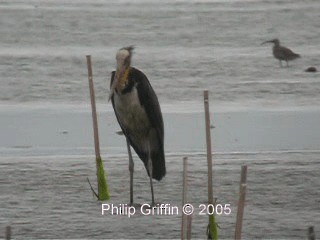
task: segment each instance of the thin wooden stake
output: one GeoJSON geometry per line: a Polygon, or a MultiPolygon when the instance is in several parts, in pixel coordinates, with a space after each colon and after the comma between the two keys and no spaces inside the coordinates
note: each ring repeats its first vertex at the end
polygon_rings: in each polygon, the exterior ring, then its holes
{"type": "Polygon", "coordinates": [[[88,55],[86,57],[87,61],[88,73],[88,79],[89,83],[90,95],[92,110],[93,128],[94,136],[95,152],[97,160],[99,157],[100,159],[100,148],[98,130],[98,126],[96,110],[95,95],[94,91],[93,78],[92,70],[91,57],[92,56],[88,55]]]}
{"type": "Polygon", "coordinates": [[[239,199],[237,211],[236,225],[235,234],[235,240],[241,240],[242,226],[244,210],[245,202],[246,191],[247,173],[247,165],[245,165],[241,167],[241,171],[240,190],[239,199]]]}
{"type": "Polygon", "coordinates": [[[90,95],[92,111],[93,126],[94,138],[95,151],[96,159],[96,168],[97,176],[98,190],[98,194],[96,194],[91,185],[89,179],[88,181],[90,185],[91,189],[96,196],[98,195],[98,200],[109,200],[110,197],[106,180],[105,172],[103,167],[103,163],[100,154],[100,146],[99,142],[98,125],[96,109],[95,96],[94,92],[93,77],[92,70],[91,57],[92,56],[88,55],[86,56],[87,62],[88,72],[88,76],[90,95]]]}
{"type": "Polygon", "coordinates": [[[11,238],[11,227],[9,226],[6,227],[5,238],[6,240],[10,240],[11,238]]]}
{"type": "Polygon", "coordinates": [[[313,225],[312,227],[311,225],[308,229],[308,240],[315,240],[316,239],[314,229],[313,225]]]}
{"type": "Polygon", "coordinates": [[[187,215],[187,235],[186,233],[187,240],[190,240],[191,239],[192,231],[192,213],[191,215],[187,215]]]}
{"type": "MultiPolygon", "coordinates": [[[[183,188],[182,195],[183,193],[182,200],[182,206],[184,206],[187,202],[187,167],[187,157],[184,157],[183,160],[183,188]]],[[[186,229],[187,227],[186,216],[183,212],[182,214],[181,231],[181,240],[184,240],[185,238],[186,229]]]]}
{"type": "MultiPolygon", "coordinates": [[[[208,199],[209,209],[207,209],[211,212],[214,212],[212,208],[214,204],[213,198],[213,194],[212,173],[212,156],[211,141],[210,122],[209,101],[208,92],[206,89],[204,92],[204,100],[205,120],[206,135],[207,153],[208,177],[208,199]]],[[[218,235],[217,230],[217,226],[216,226],[214,214],[213,215],[209,215],[209,226],[208,237],[212,239],[217,239],[218,235]]]]}
{"type": "Polygon", "coordinates": [[[213,204],[213,197],[212,178],[212,156],[211,141],[210,122],[209,103],[208,94],[208,90],[204,91],[204,99],[205,115],[206,133],[207,153],[208,174],[208,202],[209,204],[213,204]]]}

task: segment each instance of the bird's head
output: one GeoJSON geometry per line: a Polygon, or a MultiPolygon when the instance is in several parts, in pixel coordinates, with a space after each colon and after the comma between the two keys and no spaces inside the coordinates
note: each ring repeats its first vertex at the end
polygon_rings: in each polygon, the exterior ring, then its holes
{"type": "Polygon", "coordinates": [[[116,88],[118,88],[122,89],[127,85],[128,81],[128,76],[130,69],[132,54],[134,47],[132,46],[127,46],[129,47],[124,47],[118,50],[116,57],[117,66],[115,75],[114,80],[112,84],[109,99],[111,98],[116,88]]]}
{"type": "Polygon", "coordinates": [[[275,46],[279,46],[280,45],[280,41],[277,39],[274,39],[266,41],[261,44],[262,45],[266,43],[274,43],[275,46]]]}

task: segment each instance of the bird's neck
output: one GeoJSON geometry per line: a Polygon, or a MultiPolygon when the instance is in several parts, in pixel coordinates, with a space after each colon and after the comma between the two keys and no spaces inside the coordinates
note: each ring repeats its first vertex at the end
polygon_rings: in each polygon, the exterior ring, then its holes
{"type": "Polygon", "coordinates": [[[125,88],[127,86],[128,82],[128,78],[130,71],[131,67],[129,67],[125,69],[124,73],[120,79],[119,80],[118,86],[120,89],[121,90],[125,88]]]}

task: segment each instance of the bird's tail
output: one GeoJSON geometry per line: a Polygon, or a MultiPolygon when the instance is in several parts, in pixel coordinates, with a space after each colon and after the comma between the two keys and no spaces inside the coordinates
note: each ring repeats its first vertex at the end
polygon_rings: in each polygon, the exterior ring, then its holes
{"type": "Polygon", "coordinates": [[[159,181],[164,177],[166,173],[165,158],[164,154],[162,151],[161,153],[157,152],[157,153],[152,154],[152,164],[153,168],[152,173],[152,178],[153,178],[159,181]]]}
{"type": "Polygon", "coordinates": [[[300,54],[295,54],[296,58],[301,58],[300,54]]]}
{"type": "MultiPolygon", "coordinates": [[[[157,180],[159,181],[165,176],[166,172],[165,159],[163,151],[153,151],[151,152],[152,166],[152,178],[157,180]]],[[[144,161],[145,165],[148,175],[150,176],[148,165],[147,161],[144,161]]]]}

